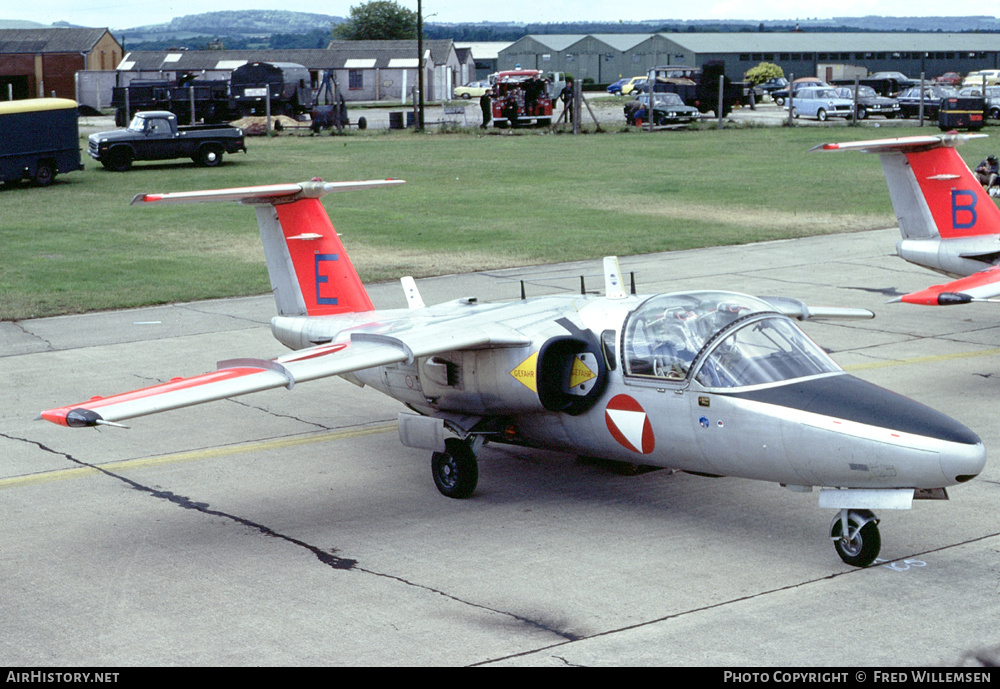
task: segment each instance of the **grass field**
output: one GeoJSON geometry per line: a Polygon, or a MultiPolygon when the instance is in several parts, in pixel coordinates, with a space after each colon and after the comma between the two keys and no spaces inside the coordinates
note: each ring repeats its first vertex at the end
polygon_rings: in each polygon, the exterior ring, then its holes
{"type": "MultiPolygon", "coordinates": [[[[394,177],[407,180],[405,187],[326,196],[324,202],[364,280],[372,281],[510,266],[758,241],[893,226],[895,221],[877,157],[852,153],[806,153],[822,141],[906,135],[914,129],[768,128],[570,135],[448,133],[372,132],[316,137],[290,135],[248,139],[248,154],[229,155],[221,168],[203,169],[186,162],[163,164],[139,163],[128,173],[111,173],[87,158],[86,170],[58,177],[52,188],[0,184],[2,267],[0,274],[0,318],[7,320],[218,297],[265,293],[269,288],[253,210],[233,204],[129,207],[133,194],[290,182],[319,177],[331,181],[394,177]]],[[[970,142],[960,152],[973,165],[992,151],[989,139],[970,142]]]]}

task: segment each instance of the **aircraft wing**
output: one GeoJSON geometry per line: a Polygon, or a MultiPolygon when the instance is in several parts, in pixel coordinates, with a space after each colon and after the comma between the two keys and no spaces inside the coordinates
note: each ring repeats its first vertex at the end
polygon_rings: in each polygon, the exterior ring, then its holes
{"type": "Polygon", "coordinates": [[[60,425],[78,427],[117,424],[122,420],[279,387],[291,388],[298,383],[393,363],[411,361],[415,358],[462,349],[528,344],[520,336],[494,323],[478,328],[457,328],[450,320],[387,333],[381,332],[353,331],[348,338],[294,351],[272,359],[237,359],[219,362],[218,370],[187,378],[176,378],[164,383],[107,397],[95,397],[80,403],[43,411],[38,418],[60,425]]]}
{"type": "Polygon", "coordinates": [[[995,297],[1000,296],[1000,266],[997,266],[951,282],[933,286],[920,291],[908,294],[893,300],[913,304],[933,306],[963,304],[975,301],[993,301],[995,297]]]}

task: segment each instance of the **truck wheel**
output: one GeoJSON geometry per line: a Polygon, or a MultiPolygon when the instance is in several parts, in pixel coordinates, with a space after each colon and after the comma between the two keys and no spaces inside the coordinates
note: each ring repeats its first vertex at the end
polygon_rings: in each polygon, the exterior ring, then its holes
{"type": "Polygon", "coordinates": [[[210,144],[202,147],[199,152],[199,165],[206,167],[214,167],[218,165],[222,162],[223,154],[222,148],[215,144],[210,144]]]}
{"type": "Polygon", "coordinates": [[[124,148],[119,147],[109,151],[105,159],[102,163],[106,169],[117,172],[123,172],[127,171],[131,168],[133,160],[131,152],[124,148]]]}
{"type": "Polygon", "coordinates": [[[357,126],[359,130],[367,130],[367,122],[366,117],[362,116],[358,118],[357,126]]]}
{"type": "Polygon", "coordinates": [[[51,162],[43,161],[38,163],[35,174],[33,178],[34,183],[38,186],[43,187],[49,186],[53,181],[56,175],[54,167],[51,162]]]}

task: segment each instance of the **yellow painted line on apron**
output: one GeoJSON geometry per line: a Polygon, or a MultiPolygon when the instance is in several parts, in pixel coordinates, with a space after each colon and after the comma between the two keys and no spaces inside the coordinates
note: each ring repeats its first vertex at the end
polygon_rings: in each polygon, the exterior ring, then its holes
{"type": "Polygon", "coordinates": [[[905,365],[933,363],[952,360],[1000,355],[1000,349],[992,349],[942,355],[937,355],[898,360],[886,361],[852,365],[843,367],[848,372],[892,367],[905,365]]]}
{"type": "Polygon", "coordinates": [[[0,490],[13,487],[76,478],[102,472],[114,472],[154,466],[208,459],[280,449],[393,432],[398,428],[397,422],[392,422],[359,428],[333,431],[287,438],[283,438],[153,457],[118,461],[92,466],[84,466],[23,476],[0,479],[0,490]]]}

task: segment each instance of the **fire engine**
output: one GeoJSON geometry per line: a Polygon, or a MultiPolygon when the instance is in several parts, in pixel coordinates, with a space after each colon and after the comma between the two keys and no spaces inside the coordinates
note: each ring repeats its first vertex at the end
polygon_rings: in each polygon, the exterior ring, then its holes
{"type": "Polygon", "coordinates": [[[491,92],[494,127],[501,128],[534,124],[545,126],[551,123],[553,115],[553,101],[552,84],[540,70],[517,70],[500,72],[495,75],[491,92]]]}

